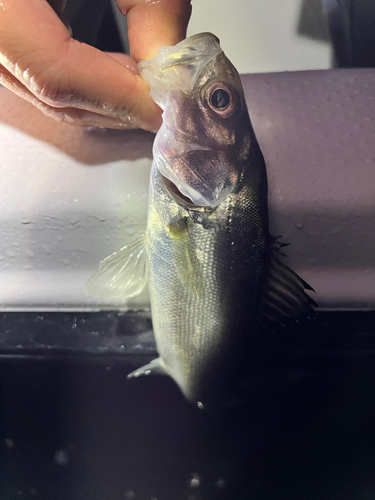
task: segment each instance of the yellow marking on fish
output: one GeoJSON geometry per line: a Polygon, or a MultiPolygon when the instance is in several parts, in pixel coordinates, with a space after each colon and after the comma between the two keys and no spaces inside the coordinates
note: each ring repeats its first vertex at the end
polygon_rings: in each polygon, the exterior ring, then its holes
{"type": "Polygon", "coordinates": [[[173,238],[177,239],[182,237],[186,234],[187,230],[186,218],[182,218],[176,223],[170,223],[166,228],[169,232],[172,237],[173,238]]]}

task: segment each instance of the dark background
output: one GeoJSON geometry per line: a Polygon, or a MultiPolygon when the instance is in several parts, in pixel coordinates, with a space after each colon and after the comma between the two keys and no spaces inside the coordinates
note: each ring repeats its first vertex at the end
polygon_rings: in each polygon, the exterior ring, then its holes
{"type": "Polygon", "coordinates": [[[171,379],[157,376],[126,380],[127,373],[153,357],[155,352],[148,318],[141,314],[98,313],[86,314],[49,313],[44,315],[11,313],[2,315],[0,325],[2,332],[0,377],[0,499],[34,498],[60,500],[139,500],[232,500],[267,499],[356,500],[373,499],[375,490],[375,390],[374,312],[322,313],[300,324],[294,322],[260,333],[260,365],[244,384],[242,401],[233,407],[218,411],[199,409],[186,402],[171,379]]]}

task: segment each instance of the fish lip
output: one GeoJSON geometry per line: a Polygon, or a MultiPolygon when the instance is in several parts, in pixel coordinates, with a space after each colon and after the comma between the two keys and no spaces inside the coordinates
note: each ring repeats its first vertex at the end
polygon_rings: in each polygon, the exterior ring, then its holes
{"type": "Polygon", "coordinates": [[[166,177],[158,170],[158,177],[161,184],[173,199],[176,203],[182,206],[188,210],[191,211],[210,212],[214,210],[214,208],[206,206],[200,206],[193,203],[191,199],[182,194],[178,188],[171,180],[166,177]]]}

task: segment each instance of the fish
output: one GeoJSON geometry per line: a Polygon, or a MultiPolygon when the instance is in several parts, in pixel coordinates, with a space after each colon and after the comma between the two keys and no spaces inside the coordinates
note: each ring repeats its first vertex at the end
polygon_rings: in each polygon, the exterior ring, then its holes
{"type": "Polygon", "coordinates": [[[163,123],[155,138],[151,171],[146,232],[142,237],[101,262],[99,268],[89,280],[86,289],[87,293],[125,300],[140,293],[148,282],[154,333],[159,357],[131,373],[130,377],[160,373],[167,374],[176,382],[186,399],[201,408],[215,401],[230,397],[257,351],[257,333],[265,321],[308,314],[317,303],[305,292],[313,288],[283,263],[281,249],[285,244],[269,234],[266,166],[251,123],[239,74],[221,49],[219,39],[211,33],[199,33],[171,47],[162,47],[154,58],[139,64],[141,74],[149,84],[151,97],[163,109],[163,123]]]}

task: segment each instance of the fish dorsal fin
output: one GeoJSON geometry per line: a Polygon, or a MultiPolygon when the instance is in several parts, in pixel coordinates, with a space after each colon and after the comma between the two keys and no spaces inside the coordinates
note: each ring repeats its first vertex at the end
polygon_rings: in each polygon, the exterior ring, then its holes
{"type": "Polygon", "coordinates": [[[128,298],[133,297],[141,293],[147,281],[146,274],[146,235],[143,236],[131,244],[123,248],[101,261],[98,269],[89,279],[84,290],[86,294],[103,298],[123,301],[128,298]]]}
{"type": "Polygon", "coordinates": [[[261,309],[262,318],[278,322],[286,317],[295,317],[307,315],[313,311],[312,307],[318,305],[310,296],[306,294],[305,290],[313,291],[315,290],[280,260],[284,254],[280,251],[282,247],[289,245],[278,241],[278,238],[273,238],[269,247],[269,251],[268,268],[266,273],[265,286],[263,291],[262,310],[261,309]]]}

